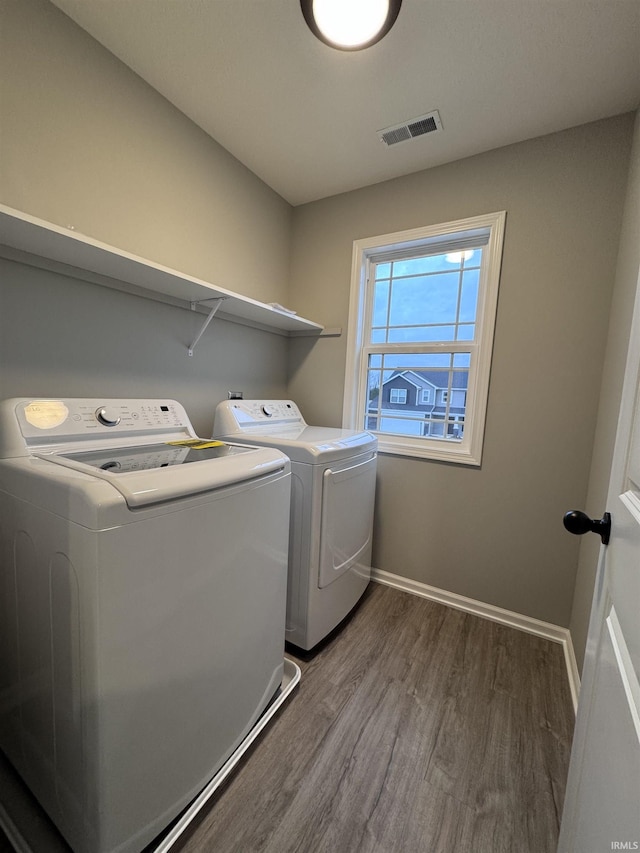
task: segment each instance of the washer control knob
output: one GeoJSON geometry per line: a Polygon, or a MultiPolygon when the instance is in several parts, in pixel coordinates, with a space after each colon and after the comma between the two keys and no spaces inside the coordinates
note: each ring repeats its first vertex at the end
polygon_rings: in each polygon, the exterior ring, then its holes
{"type": "Polygon", "coordinates": [[[122,419],[114,411],[110,411],[107,407],[102,407],[96,410],[95,415],[96,419],[104,426],[111,427],[118,425],[122,419]]]}
{"type": "Polygon", "coordinates": [[[277,411],[275,407],[270,405],[263,405],[262,408],[262,412],[268,417],[272,417],[276,412],[277,411]]]}

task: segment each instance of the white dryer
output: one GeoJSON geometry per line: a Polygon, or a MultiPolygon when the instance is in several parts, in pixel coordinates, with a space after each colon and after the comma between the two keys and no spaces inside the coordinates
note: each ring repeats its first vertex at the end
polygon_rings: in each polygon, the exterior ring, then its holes
{"type": "Polygon", "coordinates": [[[327,635],[351,610],[363,594],[370,580],[372,535],[377,455],[377,440],[371,433],[307,425],[297,405],[291,400],[226,400],[216,407],[213,436],[227,440],[276,448],[291,458],[292,478],[286,640],[308,651],[327,635]]]}
{"type": "Polygon", "coordinates": [[[290,478],[290,464],[281,451],[198,440],[182,406],[172,400],[14,399],[0,404],[0,746],[76,853],[139,852],[190,802],[238,747],[279,688],[283,672],[290,478]]]}

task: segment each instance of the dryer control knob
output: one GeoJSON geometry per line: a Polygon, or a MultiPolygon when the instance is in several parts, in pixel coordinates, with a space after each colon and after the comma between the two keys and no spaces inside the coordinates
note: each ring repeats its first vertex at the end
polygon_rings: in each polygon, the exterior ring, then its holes
{"type": "Polygon", "coordinates": [[[262,411],[267,417],[271,417],[275,414],[277,410],[274,406],[267,405],[263,405],[262,407],[262,411]]]}
{"type": "Polygon", "coordinates": [[[121,420],[120,416],[110,410],[106,407],[102,407],[96,410],[95,415],[96,419],[104,426],[112,427],[118,425],[121,420]]]}

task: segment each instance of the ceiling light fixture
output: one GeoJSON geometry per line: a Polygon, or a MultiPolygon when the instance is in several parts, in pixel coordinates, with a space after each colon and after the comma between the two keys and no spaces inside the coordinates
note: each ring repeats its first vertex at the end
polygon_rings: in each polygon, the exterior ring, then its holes
{"type": "Polygon", "coordinates": [[[399,12],[402,0],[300,0],[303,15],[309,27],[316,37],[331,47],[346,51],[364,49],[380,41],[389,31],[395,22],[399,12]]]}

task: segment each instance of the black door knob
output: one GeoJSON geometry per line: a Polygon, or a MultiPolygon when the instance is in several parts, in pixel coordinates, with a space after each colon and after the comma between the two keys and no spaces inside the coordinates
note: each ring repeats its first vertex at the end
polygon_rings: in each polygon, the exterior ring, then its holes
{"type": "Polygon", "coordinates": [[[601,520],[593,520],[582,511],[573,510],[566,513],[563,518],[564,527],[572,534],[581,535],[590,532],[600,534],[602,543],[606,545],[609,541],[611,528],[611,513],[605,512],[601,520]]]}

